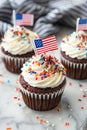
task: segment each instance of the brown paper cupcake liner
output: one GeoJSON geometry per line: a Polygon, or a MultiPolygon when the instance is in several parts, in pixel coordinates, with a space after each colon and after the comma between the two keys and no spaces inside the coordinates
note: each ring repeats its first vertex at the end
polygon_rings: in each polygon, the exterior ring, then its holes
{"type": "Polygon", "coordinates": [[[29,58],[25,58],[21,57],[23,58],[14,57],[7,55],[2,52],[1,55],[2,59],[7,70],[13,73],[17,73],[17,74],[21,73],[21,69],[26,60],[30,59],[29,58]]]}
{"type": "Polygon", "coordinates": [[[59,90],[55,92],[49,93],[44,93],[46,94],[41,93],[40,95],[40,93],[36,93],[28,91],[25,89],[20,85],[20,87],[22,94],[23,99],[26,105],[30,108],[34,110],[43,111],[51,110],[52,109],[58,105],[61,99],[61,97],[63,93],[65,87],[64,86],[59,90]]]}
{"type": "Polygon", "coordinates": [[[61,61],[63,65],[64,65],[67,70],[66,75],[71,78],[78,79],[87,79],[87,63],[75,63],[70,61],[66,59],[61,55],[61,61]]]}

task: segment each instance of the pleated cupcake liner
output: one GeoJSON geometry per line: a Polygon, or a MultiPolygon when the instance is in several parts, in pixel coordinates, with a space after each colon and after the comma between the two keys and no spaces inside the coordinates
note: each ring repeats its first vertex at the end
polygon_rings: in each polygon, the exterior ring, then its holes
{"type": "Polygon", "coordinates": [[[7,55],[2,52],[1,55],[1,57],[7,70],[13,73],[21,74],[19,73],[21,73],[21,69],[26,60],[30,59],[28,58],[24,58],[14,57],[7,55]]]}
{"type": "Polygon", "coordinates": [[[87,79],[87,63],[75,63],[70,61],[66,59],[62,56],[61,57],[61,61],[63,65],[64,65],[67,70],[66,75],[71,78],[76,79],[87,79]]]}
{"type": "Polygon", "coordinates": [[[47,93],[43,94],[42,92],[41,94],[37,93],[31,92],[25,89],[20,85],[20,87],[22,94],[23,99],[26,105],[30,108],[34,110],[43,111],[51,110],[52,109],[58,105],[61,99],[62,94],[63,94],[65,86],[64,88],[64,86],[59,90],[55,92],[47,93]]]}

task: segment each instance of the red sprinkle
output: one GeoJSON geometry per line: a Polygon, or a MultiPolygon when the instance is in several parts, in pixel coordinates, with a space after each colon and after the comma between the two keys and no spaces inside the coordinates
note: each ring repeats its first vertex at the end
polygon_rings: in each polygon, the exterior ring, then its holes
{"type": "Polygon", "coordinates": [[[21,98],[18,98],[18,102],[20,99],[21,98]]]}
{"type": "Polygon", "coordinates": [[[84,106],[82,106],[81,109],[84,109],[84,106]]]}
{"type": "Polygon", "coordinates": [[[73,83],[69,82],[69,86],[72,86],[72,84],[73,83]]]}
{"type": "Polygon", "coordinates": [[[15,99],[17,99],[16,95],[14,98],[15,99]]]}
{"type": "Polygon", "coordinates": [[[77,100],[80,102],[83,100],[79,99],[77,100]]]}
{"type": "Polygon", "coordinates": [[[65,122],[65,126],[69,126],[71,124],[69,122],[65,122]]]}
{"type": "Polygon", "coordinates": [[[56,109],[55,112],[60,112],[60,110],[58,109],[56,109]]]}
{"type": "Polygon", "coordinates": [[[19,82],[18,78],[16,81],[16,84],[20,83],[19,82]]]}
{"type": "Polygon", "coordinates": [[[41,77],[41,81],[42,80],[45,78],[41,77]]]}
{"type": "Polygon", "coordinates": [[[81,84],[79,84],[79,87],[83,87],[83,85],[81,84]]]}
{"type": "Polygon", "coordinates": [[[83,95],[84,98],[87,97],[86,95],[83,95]]]}
{"type": "Polygon", "coordinates": [[[37,76],[35,79],[36,80],[38,80],[37,76]]]}

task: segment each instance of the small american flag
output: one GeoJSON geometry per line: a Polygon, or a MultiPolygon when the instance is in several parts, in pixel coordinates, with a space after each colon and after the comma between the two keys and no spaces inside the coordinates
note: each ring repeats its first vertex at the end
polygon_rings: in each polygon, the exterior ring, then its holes
{"type": "Polygon", "coordinates": [[[79,19],[78,24],[78,30],[87,30],[87,19],[79,19]]]}
{"type": "Polygon", "coordinates": [[[39,54],[50,51],[57,50],[58,48],[58,46],[55,36],[50,36],[45,38],[34,40],[35,47],[37,54],[39,54]]]}
{"type": "Polygon", "coordinates": [[[16,14],[16,24],[19,25],[28,25],[33,26],[34,19],[34,15],[30,14],[16,14]]]}

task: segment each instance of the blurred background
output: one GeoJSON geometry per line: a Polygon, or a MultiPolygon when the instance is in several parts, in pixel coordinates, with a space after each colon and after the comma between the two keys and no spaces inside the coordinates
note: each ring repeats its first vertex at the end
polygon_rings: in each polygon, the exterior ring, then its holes
{"type": "Polygon", "coordinates": [[[13,14],[13,10],[15,10],[17,14],[18,13],[27,13],[34,14],[34,24],[31,28],[31,26],[28,26],[26,27],[36,32],[40,37],[44,37],[50,35],[58,33],[56,34],[58,34],[61,29],[61,27],[65,27],[63,26],[69,27],[75,29],[76,27],[76,21],[78,17],[81,18],[86,18],[87,16],[87,0],[4,0],[0,0],[0,38],[2,38],[5,32],[9,27],[13,26],[13,18],[12,20],[13,14]]]}

